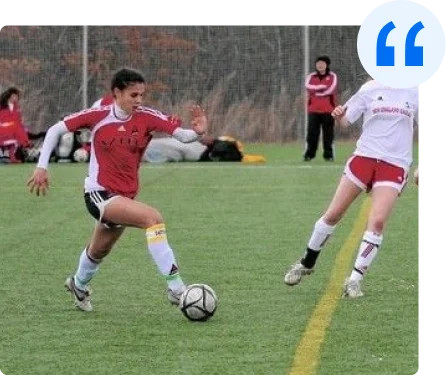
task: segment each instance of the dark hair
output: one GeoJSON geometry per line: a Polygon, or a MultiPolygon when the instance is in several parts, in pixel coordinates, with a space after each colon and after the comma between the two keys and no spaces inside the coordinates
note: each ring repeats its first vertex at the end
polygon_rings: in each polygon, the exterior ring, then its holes
{"type": "Polygon", "coordinates": [[[317,61],[322,61],[326,63],[327,67],[328,68],[331,62],[330,58],[328,56],[324,55],[322,56],[320,56],[316,58],[315,63],[319,62],[317,61]]]}
{"type": "Polygon", "coordinates": [[[6,90],[0,95],[0,109],[7,108],[8,106],[8,102],[11,96],[15,94],[19,96],[20,96],[20,90],[15,87],[11,87],[6,90]]]}
{"type": "Polygon", "coordinates": [[[123,90],[132,85],[136,83],[145,83],[145,80],[143,76],[140,72],[133,69],[124,68],[117,71],[114,75],[112,79],[111,86],[111,90],[113,93],[114,88],[118,88],[119,90],[123,90]]]}

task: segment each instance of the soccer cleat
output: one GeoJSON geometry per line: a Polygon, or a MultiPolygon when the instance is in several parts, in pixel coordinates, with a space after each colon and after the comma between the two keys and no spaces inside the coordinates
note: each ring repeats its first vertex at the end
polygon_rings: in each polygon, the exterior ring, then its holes
{"type": "Polygon", "coordinates": [[[344,285],[343,296],[347,298],[359,298],[363,296],[364,296],[364,294],[361,290],[361,286],[359,281],[352,280],[348,279],[346,279],[344,285]]]}
{"type": "Polygon", "coordinates": [[[75,306],[83,311],[90,312],[94,309],[91,304],[91,290],[88,289],[84,291],[80,289],[75,286],[74,277],[68,277],[65,283],[65,287],[67,291],[71,292],[74,297],[75,306]]]}
{"type": "Polygon", "coordinates": [[[312,269],[307,268],[299,261],[291,267],[289,271],[287,272],[285,276],[284,281],[287,285],[295,285],[299,284],[303,276],[309,275],[315,271],[312,269]]]}
{"type": "Polygon", "coordinates": [[[187,287],[188,286],[184,285],[176,291],[171,290],[173,289],[168,289],[167,293],[167,297],[171,304],[179,306],[181,296],[187,288],[187,287]]]}

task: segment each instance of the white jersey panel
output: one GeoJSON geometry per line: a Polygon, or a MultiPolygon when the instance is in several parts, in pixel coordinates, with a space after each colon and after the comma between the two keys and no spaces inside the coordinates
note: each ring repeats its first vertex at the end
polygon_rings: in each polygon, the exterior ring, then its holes
{"type": "Polygon", "coordinates": [[[414,119],[418,117],[418,88],[398,89],[386,87],[375,81],[370,81],[363,85],[359,91],[349,99],[345,105],[346,109],[346,118],[348,122],[353,123],[363,116],[362,133],[358,141],[354,154],[379,159],[401,167],[408,170],[412,162],[413,136],[414,119]]]}

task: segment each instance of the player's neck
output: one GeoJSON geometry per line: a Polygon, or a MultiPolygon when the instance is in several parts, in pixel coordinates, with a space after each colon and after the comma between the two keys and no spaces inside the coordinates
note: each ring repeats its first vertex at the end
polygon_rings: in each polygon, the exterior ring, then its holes
{"type": "Polygon", "coordinates": [[[131,114],[132,113],[128,113],[123,109],[115,102],[113,108],[115,117],[120,120],[126,120],[131,114]]]}

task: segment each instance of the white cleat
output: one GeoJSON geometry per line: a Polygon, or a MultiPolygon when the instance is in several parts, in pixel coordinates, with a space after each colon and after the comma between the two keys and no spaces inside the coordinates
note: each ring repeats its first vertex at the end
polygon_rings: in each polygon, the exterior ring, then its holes
{"type": "Polygon", "coordinates": [[[167,293],[167,297],[171,304],[176,305],[178,306],[180,301],[181,296],[185,291],[187,288],[186,284],[185,286],[184,284],[182,287],[175,291],[171,290],[173,289],[168,289],[167,293]]]}
{"type": "Polygon", "coordinates": [[[82,311],[90,312],[94,309],[91,304],[91,289],[84,290],[86,291],[80,289],[75,286],[74,277],[71,276],[66,279],[65,286],[66,290],[72,293],[74,300],[75,306],[82,311]]]}
{"type": "Polygon", "coordinates": [[[361,286],[359,281],[352,280],[348,279],[346,279],[344,284],[343,295],[344,297],[349,298],[359,298],[364,296],[364,294],[361,290],[361,286]]]}
{"type": "Polygon", "coordinates": [[[290,285],[290,286],[299,284],[303,276],[309,275],[315,271],[312,269],[307,268],[299,261],[290,268],[290,269],[286,274],[284,280],[285,284],[290,285]]]}

